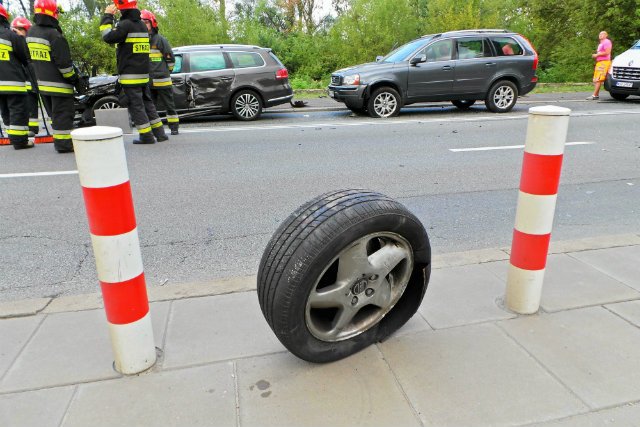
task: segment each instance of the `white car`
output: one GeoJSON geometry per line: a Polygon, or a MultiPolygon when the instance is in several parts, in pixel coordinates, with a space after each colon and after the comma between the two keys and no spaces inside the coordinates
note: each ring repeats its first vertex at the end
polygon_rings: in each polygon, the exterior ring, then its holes
{"type": "Polygon", "coordinates": [[[609,91],[610,95],[617,100],[623,100],[632,95],[636,95],[640,96],[640,40],[637,40],[630,49],[615,57],[612,62],[612,65],[608,73],[605,83],[605,89],[609,91]]]}

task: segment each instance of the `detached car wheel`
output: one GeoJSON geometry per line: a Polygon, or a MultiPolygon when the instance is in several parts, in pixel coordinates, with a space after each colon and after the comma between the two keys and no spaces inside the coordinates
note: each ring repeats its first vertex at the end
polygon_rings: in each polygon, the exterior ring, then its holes
{"type": "Polygon", "coordinates": [[[393,117],[398,115],[401,107],[401,101],[400,96],[395,89],[388,87],[382,87],[373,91],[367,103],[367,110],[370,116],[374,118],[380,118],[393,117]]]}
{"type": "Polygon", "coordinates": [[[260,97],[254,92],[250,90],[243,90],[234,95],[231,101],[231,109],[233,114],[238,120],[249,121],[257,119],[261,114],[263,106],[260,97]]]}
{"type": "Polygon", "coordinates": [[[492,86],[489,91],[485,102],[486,106],[490,111],[498,113],[505,113],[511,110],[515,106],[518,95],[518,90],[515,84],[510,81],[504,80],[503,81],[499,81],[492,86]]]}
{"type": "Polygon", "coordinates": [[[277,337],[290,352],[307,361],[320,363],[339,360],[387,337],[408,321],[420,306],[429,280],[431,255],[428,236],[420,221],[397,201],[378,193],[364,190],[341,190],[322,195],[301,206],[282,223],[271,239],[260,262],[257,291],[262,312],[277,337]]]}
{"type": "Polygon", "coordinates": [[[455,100],[451,101],[453,105],[459,109],[464,110],[468,109],[475,104],[476,100],[455,100]]]}

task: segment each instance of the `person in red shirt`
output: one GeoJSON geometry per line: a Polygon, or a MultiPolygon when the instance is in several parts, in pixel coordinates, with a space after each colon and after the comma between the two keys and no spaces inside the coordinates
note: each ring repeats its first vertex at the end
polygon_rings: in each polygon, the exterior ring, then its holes
{"type": "Polygon", "coordinates": [[[591,55],[596,61],[593,77],[593,81],[595,86],[593,94],[586,99],[588,100],[599,100],[599,93],[602,83],[605,81],[607,73],[611,65],[611,60],[612,42],[608,39],[608,35],[606,31],[601,31],[599,34],[599,38],[600,42],[595,53],[591,55]]]}

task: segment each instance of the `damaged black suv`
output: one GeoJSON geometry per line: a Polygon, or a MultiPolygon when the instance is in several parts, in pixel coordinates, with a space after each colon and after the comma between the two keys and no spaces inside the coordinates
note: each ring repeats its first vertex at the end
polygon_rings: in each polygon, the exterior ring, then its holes
{"type": "Polygon", "coordinates": [[[397,115],[402,107],[418,102],[449,101],[461,109],[467,109],[479,100],[483,100],[490,111],[501,113],[510,111],[516,103],[517,97],[533,90],[537,82],[536,70],[538,63],[537,53],[527,39],[519,34],[503,30],[466,30],[427,35],[412,41],[394,50],[385,57],[379,57],[376,62],[359,65],[336,71],[332,74],[328,92],[329,96],[345,105],[356,113],[368,114],[373,117],[391,117],[397,115]]]}
{"type": "MultiPolygon", "coordinates": [[[[213,114],[233,114],[237,119],[246,121],[258,119],[264,108],[290,102],[293,96],[286,68],[270,49],[254,46],[232,45],[204,45],[173,48],[176,61],[171,77],[175,104],[181,118],[213,114]]],[[[84,95],[76,95],[76,117],[81,124],[91,124],[95,123],[94,110],[120,107],[117,94],[118,89],[117,76],[103,76],[90,78],[88,93],[84,95]]]]}

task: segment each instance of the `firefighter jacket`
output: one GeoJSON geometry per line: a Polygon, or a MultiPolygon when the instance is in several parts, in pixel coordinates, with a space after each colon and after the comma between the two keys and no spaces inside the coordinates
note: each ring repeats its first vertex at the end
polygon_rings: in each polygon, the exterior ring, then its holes
{"type": "Polygon", "coordinates": [[[149,53],[150,49],[147,28],[140,18],[140,11],[136,9],[127,9],[122,11],[122,17],[114,27],[114,16],[110,14],[104,14],[100,24],[100,30],[104,41],[111,44],[117,44],[117,65],[120,84],[124,86],[146,86],[149,81],[149,53]]]}
{"type": "Polygon", "coordinates": [[[172,84],[170,74],[173,69],[175,62],[175,58],[173,54],[172,49],[167,39],[158,33],[156,29],[154,29],[152,34],[150,34],[150,76],[152,80],[152,87],[155,89],[171,88],[172,84]]]}
{"type": "Polygon", "coordinates": [[[35,14],[35,23],[27,33],[27,42],[39,91],[42,95],[72,97],[74,93],[74,85],[79,81],[74,69],[68,43],[61,30],[57,20],[49,16],[41,14],[35,14]]]}
{"type": "Polygon", "coordinates": [[[27,65],[29,60],[28,50],[24,38],[14,33],[10,28],[8,23],[5,18],[0,18],[0,94],[26,94],[27,88],[25,83],[26,77],[24,69],[27,65]]]}

